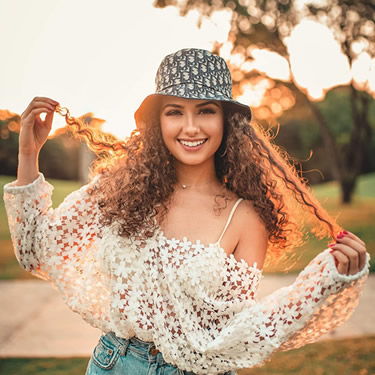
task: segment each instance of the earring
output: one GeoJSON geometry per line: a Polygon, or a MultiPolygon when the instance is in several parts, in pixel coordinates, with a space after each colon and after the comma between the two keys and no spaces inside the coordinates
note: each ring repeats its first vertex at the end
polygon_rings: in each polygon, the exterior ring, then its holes
{"type": "Polygon", "coordinates": [[[222,154],[219,153],[220,158],[221,157],[224,157],[226,155],[227,151],[226,148],[222,154]]]}

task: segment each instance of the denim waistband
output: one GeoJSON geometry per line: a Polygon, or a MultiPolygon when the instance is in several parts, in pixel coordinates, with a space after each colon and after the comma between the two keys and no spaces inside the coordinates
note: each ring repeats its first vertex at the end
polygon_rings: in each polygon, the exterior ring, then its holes
{"type": "Polygon", "coordinates": [[[162,356],[160,352],[156,353],[152,352],[156,349],[154,342],[145,342],[135,337],[128,339],[121,338],[116,336],[113,332],[108,332],[110,333],[105,334],[105,338],[109,341],[119,349],[121,355],[125,355],[127,350],[134,352],[146,359],[150,359],[154,358],[158,355],[159,363],[162,356]]]}
{"type": "MultiPolygon", "coordinates": [[[[146,342],[139,339],[135,337],[128,339],[121,338],[116,336],[113,332],[109,332],[102,336],[101,340],[109,342],[118,349],[120,355],[125,357],[127,351],[131,351],[136,356],[153,363],[157,362],[161,366],[168,363],[164,361],[162,353],[157,350],[153,342],[146,342]]],[[[236,371],[229,371],[227,372],[221,372],[220,374],[226,375],[227,374],[236,374],[236,371]]],[[[181,371],[181,373],[188,375],[190,374],[195,375],[193,372],[185,371],[181,371]]]]}

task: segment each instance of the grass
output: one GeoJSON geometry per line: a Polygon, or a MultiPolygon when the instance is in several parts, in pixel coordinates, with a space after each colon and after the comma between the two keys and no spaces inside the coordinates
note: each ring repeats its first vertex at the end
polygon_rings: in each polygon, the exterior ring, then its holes
{"type": "Polygon", "coordinates": [[[349,339],[330,341],[326,341],[307,345],[299,349],[286,352],[276,353],[271,359],[271,361],[262,367],[240,371],[238,375],[332,375],[336,374],[345,375],[366,375],[375,374],[375,336],[368,336],[355,339],[349,339]]]}
{"type": "Polygon", "coordinates": [[[37,375],[41,374],[56,375],[81,375],[85,374],[89,359],[87,358],[4,358],[0,360],[0,374],[15,375],[37,375]]]}
{"type": "MultiPolygon", "coordinates": [[[[368,336],[355,339],[348,339],[333,341],[327,341],[311,344],[299,349],[286,352],[275,353],[270,362],[259,368],[247,369],[239,371],[239,375],[330,375],[338,374],[343,375],[366,375],[375,374],[375,336],[368,336]]],[[[80,375],[84,374],[88,363],[88,358],[6,358],[0,360],[0,373],[10,375],[35,375],[39,374],[52,375],[80,375]]]]}
{"type": "MultiPolygon", "coordinates": [[[[371,265],[371,271],[375,273],[375,173],[371,173],[360,177],[357,189],[352,204],[348,205],[344,205],[340,204],[340,192],[338,184],[334,182],[323,184],[315,187],[315,193],[317,197],[332,216],[338,218],[338,222],[346,229],[355,233],[367,243],[368,250],[372,256],[371,265]]],[[[33,277],[20,268],[14,256],[9,234],[8,226],[3,201],[0,201],[0,279],[23,279],[33,277]]],[[[314,258],[320,251],[326,248],[327,244],[327,240],[319,241],[312,237],[306,245],[299,260],[294,265],[290,272],[298,272],[306,266],[310,260],[314,258]]],[[[69,193],[79,187],[79,183],[70,181],[52,180],[48,181],[55,187],[53,197],[53,207],[58,206],[69,193]]],[[[4,184],[14,180],[14,178],[5,176],[0,176],[0,188],[2,189],[4,184]]]]}
{"type": "MultiPolygon", "coordinates": [[[[367,249],[372,258],[370,262],[371,272],[375,272],[375,173],[361,176],[351,204],[347,205],[343,205],[340,200],[340,186],[335,182],[331,182],[315,186],[314,191],[316,196],[324,207],[332,217],[336,218],[339,224],[345,229],[354,233],[366,242],[367,249]]],[[[309,242],[303,247],[300,258],[296,262],[289,272],[298,272],[304,268],[318,253],[327,248],[327,239],[319,240],[314,237],[310,237],[309,242]]],[[[273,271],[269,268],[267,271],[273,271]]]]}

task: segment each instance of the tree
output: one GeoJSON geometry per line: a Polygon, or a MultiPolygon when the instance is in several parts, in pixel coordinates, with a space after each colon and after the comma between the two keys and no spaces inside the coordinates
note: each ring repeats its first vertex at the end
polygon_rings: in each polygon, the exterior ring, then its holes
{"type": "MultiPolygon", "coordinates": [[[[298,85],[294,76],[290,57],[285,41],[295,27],[305,16],[325,24],[331,29],[351,67],[360,53],[367,53],[372,59],[375,54],[375,0],[332,0],[324,2],[313,2],[302,7],[297,0],[167,0],[155,0],[154,5],[161,8],[170,5],[179,6],[182,16],[194,8],[200,11],[200,22],[217,10],[229,9],[232,15],[229,39],[233,45],[232,53],[243,56],[243,62],[254,60],[253,47],[270,50],[285,58],[288,63],[291,79],[287,81],[268,77],[262,72],[254,70],[244,71],[241,67],[232,69],[235,96],[240,94],[245,81],[253,83],[265,78],[271,82],[270,87],[284,94],[289,93],[294,96],[296,101],[305,103],[315,117],[319,125],[332,175],[340,184],[342,192],[342,202],[350,203],[357,179],[361,173],[365,158],[369,155],[372,136],[372,128],[369,117],[370,107],[374,101],[367,82],[360,84],[352,80],[348,85],[350,92],[348,105],[350,109],[350,126],[348,138],[344,144],[337,142],[332,130],[332,125],[317,103],[310,98],[307,91],[298,85]]],[[[218,53],[221,46],[216,44],[213,51],[218,53]]],[[[273,103],[269,101],[267,105],[272,106],[273,103]]]]}
{"type": "MultiPolygon", "coordinates": [[[[48,140],[42,148],[40,152],[39,163],[40,170],[46,177],[71,180],[77,180],[82,174],[79,168],[82,169],[81,152],[82,145],[67,133],[67,127],[59,129],[49,136],[48,140]]],[[[0,110],[0,174],[14,176],[17,174],[18,159],[18,143],[21,120],[21,116],[17,114],[4,110],[0,110]]],[[[88,121],[95,120],[91,115],[93,114],[88,114],[81,118],[88,121]]],[[[84,183],[88,180],[84,177],[81,182],[84,183]]],[[[89,166],[85,165],[86,169],[89,166]]]]}

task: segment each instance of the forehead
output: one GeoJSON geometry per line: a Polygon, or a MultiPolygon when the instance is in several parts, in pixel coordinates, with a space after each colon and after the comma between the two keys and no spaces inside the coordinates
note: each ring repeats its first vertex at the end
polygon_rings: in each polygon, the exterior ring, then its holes
{"type": "Polygon", "coordinates": [[[215,104],[221,108],[222,106],[221,102],[219,101],[210,100],[204,99],[203,100],[199,99],[188,99],[172,96],[166,96],[162,95],[159,100],[162,108],[169,104],[174,105],[178,105],[184,107],[192,107],[201,106],[205,104],[215,104]]]}

